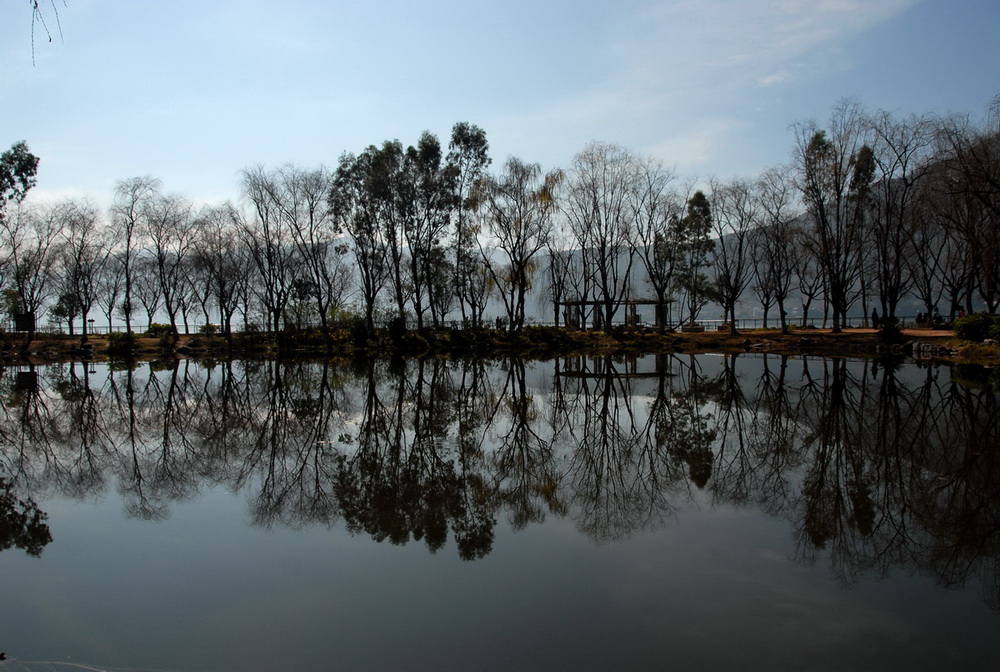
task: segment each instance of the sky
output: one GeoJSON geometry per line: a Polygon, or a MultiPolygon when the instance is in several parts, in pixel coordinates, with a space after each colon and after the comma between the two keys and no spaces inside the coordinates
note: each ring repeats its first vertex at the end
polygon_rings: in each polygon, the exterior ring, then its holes
{"type": "Polygon", "coordinates": [[[36,22],[33,48],[29,0],[14,0],[0,9],[0,150],[22,139],[41,160],[33,201],[85,196],[99,205],[110,204],[116,181],[146,174],[161,179],[164,190],[204,204],[239,199],[241,170],[257,166],[335,167],[341,155],[392,139],[414,145],[424,130],[437,134],[445,146],[454,122],[467,121],[485,129],[496,171],[509,155],[550,168],[570,168],[574,156],[593,140],[620,144],[641,155],[657,157],[687,181],[748,176],[790,160],[794,139],[792,123],[813,119],[823,123],[840,100],[853,97],[870,110],[886,109],[900,115],[963,113],[981,116],[1000,89],[1000,2],[993,0],[536,0],[366,0],[233,0],[152,2],[145,0],[58,0],[41,6],[52,41],[36,22]]]}

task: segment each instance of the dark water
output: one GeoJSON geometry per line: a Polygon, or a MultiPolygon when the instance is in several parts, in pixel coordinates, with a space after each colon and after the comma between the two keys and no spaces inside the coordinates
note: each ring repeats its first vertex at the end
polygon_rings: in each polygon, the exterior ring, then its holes
{"type": "Polygon", "coordinates": [[[1000,403],[988,371],[750,355],[488,363],[436,360],[353,366],[293,363],[144,364],[133,370],[75,366],[4,369],[0,375],[0,646],[8,654],[3,670],[423,670],[788,669],[851,670],[995,669],[1000,648],[1000,403]]]}

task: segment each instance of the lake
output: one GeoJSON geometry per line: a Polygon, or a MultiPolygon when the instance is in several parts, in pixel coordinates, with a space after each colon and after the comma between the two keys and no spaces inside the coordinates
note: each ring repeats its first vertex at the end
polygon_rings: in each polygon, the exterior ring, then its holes
{"type": "Polygon", "coordinates": [[[973,367],[749,354],[477,361],[439,359],[342,363],[261,361],[202,363],[190,361],[8,367],[0,370],[0,626],[1,670],[661,670],[777,670],[994,669],[1000,649],[1000,401],[991,372],[973,367]]]}

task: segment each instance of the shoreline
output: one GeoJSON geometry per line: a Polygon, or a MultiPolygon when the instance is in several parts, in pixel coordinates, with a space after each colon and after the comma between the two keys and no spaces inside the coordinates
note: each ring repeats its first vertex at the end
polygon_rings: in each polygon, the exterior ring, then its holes
{"type": "Polygon", "coordinates": [[[488,330],[432,330],[406,332],[393,339],[382,329],[361,339],[345,329],[333,330],[327,336],[316,330],[270,334],[234,334],[231,340],[219,335],[183,334],[176,339],[137,334],[128,350],[123,352],[121,341],[104,334],[92,336],[82,345],[80,335],[36,334],[26,352],[16,336],[8,336],[0,349],[0,362],[11,365],[19,363],[35,364],[83,361],[182,359],[209,360],[258,358],[335,357],[502,357],[519,356],[532,360],[574,355],[680,354],[764,352],[781,355],[847,356],[856,357],[910,356],[916,359],[1000,367],[1000,347],[960,340],[952,330],[903,329],[891,341],[875,329],[849,328],[836,335],[828,329],[797,329],[783,335],[778,329],[745,329],[735,334],[716,331],[688,333],[622,328],[611,331],[585,331],[551,327],[528,327],[516,332],[488,330]]]}

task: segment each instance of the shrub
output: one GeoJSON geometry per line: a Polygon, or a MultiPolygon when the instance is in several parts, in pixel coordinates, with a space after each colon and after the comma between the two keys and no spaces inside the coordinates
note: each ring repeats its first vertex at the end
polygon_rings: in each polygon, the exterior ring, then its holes
{"type": "Polygon", "coordinates": [[[890,320],[886,319],[878,332],[878,336],[881,342],[888,344],[901,344],[905,342],[906,338],[903,333],[898,320],[894,319],[890,320]]]}
{"type": "Polygon", "coordinates": [[[108,345],[107,350],[110,355],[130,355],[135,347],[135,337],[132,333],[126,332],[113,332],[108,334],[108,345]]]}
{"type": "Polygon", "coordinates": [[[963,339],[973,341],[982,341],[991,336],[1000,334],[1000,316],[990,314],[986,312],[981,312],[968,315],[955,321],[955,329],[956,335],[963,339]]]}
{"type": "Polygon", "coordinates": [[[151,337],[157,337],[162,338],[170,336],[173,332],[172,326],[167,324],[157,323],[150,324],[146,334],[151,337]]]}
{"type": "Polygon", "coordinates": [[[354,317],[348,323],[351,342],[357,347],[364,347],[368,345],[370,335],[370,331],[367,323],[365,319],[361,317],[354,317]]]}
{"type": "Polygon", "coordinates": [[[199,332],[206,335],[211,336],[217,333],[218,329],[218,326],[213,324],[205,324],[200,327],[199,332]]]}
{"type": "Polygon", "coordinates": [[[407,331],[405,321],[402,317],[396,316],[389,320],[387,327],[392,342],[399,345],[403,340],[407,331]]]}

